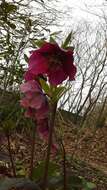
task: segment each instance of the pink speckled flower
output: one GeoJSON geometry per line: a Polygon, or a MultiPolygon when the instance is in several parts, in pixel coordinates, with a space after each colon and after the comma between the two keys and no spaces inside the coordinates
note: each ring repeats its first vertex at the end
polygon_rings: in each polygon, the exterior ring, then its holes
{"type": "Polygon", "coordinates": [[[75,79],[76,69],[75,65],[73,64],[74,60],[73,55],[73,51],[71,50],[65,50],[59,47],[58,44],[54,44],[46,42],[45,42],[41,48],[31,52],[31,55],[29,59],[29,66],[27,71],[25,74],[25,80],[31,80],[38,76],[40,74],[44,74],[49,77],[49,81],[51,84],[56,86],[56,85],[60,84],[69,77],[69,80],[73,80],[75,79]]]}

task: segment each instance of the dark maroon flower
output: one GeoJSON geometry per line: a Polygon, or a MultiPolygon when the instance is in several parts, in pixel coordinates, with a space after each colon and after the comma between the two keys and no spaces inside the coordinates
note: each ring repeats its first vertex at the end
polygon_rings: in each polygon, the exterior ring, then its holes
{"type": "Polygon", "coordinates": [[[75,79],[76,69],[75,65],[73,64],[74,60],[73,55],[73,51],[71,50],[65,50],[59,47],[58,44],[54,44],[46,42],[45,42],[41,48],[34,51],[33,50],[29,59],[29,66],[28,70],[25,75],[25,80],[29,80],[33,79],[39,75],[41,74],[45,74],[49,78],[49,82],[53,85],[57,85],[60,84],[69,77],[69,80],[73,80],[75,79]]]}

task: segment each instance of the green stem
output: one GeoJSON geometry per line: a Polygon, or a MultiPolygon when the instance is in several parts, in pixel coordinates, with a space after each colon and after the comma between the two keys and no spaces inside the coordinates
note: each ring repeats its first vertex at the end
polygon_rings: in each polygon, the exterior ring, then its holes
{"type": "Polygon", "coordinates": [[[48,172],[49,166],[50,156],[52,144],[52,139],[54,128],[55,117],[57,105],[57,102],[53,103],[55,104],[52,104],[51,110],[52,108],[51,113],[50,121],[49,128],[49,134],[48,143],[47,152],[45,164],[44,174],[43,183],[43,190],[46,190],[47,186],[48,178],[48,172]]]}
{"type": "Polygon", "coordinates": [[[33,126],[32,133],[32,140],[31,144],[32,142],[31,147],[31,154],[30,167],[30,173],[29,178],[32,180],[33,169],[34,161],[35,145],[35,143],[36,131],[35,126],[37,125],[33,126]]]}
{"type": "Polygon", "coordinates": [[[64,145],[62,139],[61,142],[63,153],[63,186],[64,188],[62,189],[67,190],[67,179],[66,166],[66,153],[64,145]]]}

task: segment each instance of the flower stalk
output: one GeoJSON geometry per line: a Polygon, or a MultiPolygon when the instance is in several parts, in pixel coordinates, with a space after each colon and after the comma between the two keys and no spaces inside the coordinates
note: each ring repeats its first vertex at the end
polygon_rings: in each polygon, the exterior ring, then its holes
{"type": "Polygon", "coordinates": [[[32,139],[31,150],[31,154],[30,167],[30,173],[29,178],[32,180],[33,169],[34,161],[35,145],[35,140],[36,132],[35,127],[36,125],[32,127],[32,139]]]}
{"type": "Polygon", "coordinates": [[[43,182],[43,190],[46,190],[48,181],[48,173],[50,158],[52,144],[52,140],[54,128],[55,117],[57,105],[57,102],[54,103],[50,106],[52,106],[51,109],[51,114],[49,126],[49,133],[48,142],[47,153],[46,158],[44,171],[43,182]]]}
{"type": "Polygon", "coordinates": [[[61,142],[62,149],[63,157],[63,189],[66,190],[67,190],[67,178],[66,165],[66,153],[64,145],[62,139],[61,142]]]}

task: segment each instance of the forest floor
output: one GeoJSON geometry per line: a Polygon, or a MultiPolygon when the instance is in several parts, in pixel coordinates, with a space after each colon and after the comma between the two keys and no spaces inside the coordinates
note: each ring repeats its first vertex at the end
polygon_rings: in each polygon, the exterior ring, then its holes
{"type": "Polygon", "coordinates": [[[79,133],[77,129],[74,125],[70,126],[68,124],[68,127],[66,126],[64,138],[65,140],[65,145],[67,154],[73,157],[73,158],[78,161],[75,163],[80,163],[75,166],[76,169],[78,173],[79,173],[87,179],[88,179],[95,183],[97,187],[95,188],[98,190],[107,190],[107,127],[99,128],[95,129],[89,128],[83,128],[79,133]],[[82,165],[83,163],[83,167],[82,165]]]}
{"type": "MultiPolygon", "coordinates": [[[[67,164],[68,170],[72,172],[72,173],[83,177],[87,180],[92,182],[96,184],[96,189],[94,190],[107,190],[107,127],[104,127],[96,130],[87,128],[82,130],[78,133],[77,131],[78,131],[76,127],[68,125],[64,127],[64,144],[66,152],[66,155],[68,159],[67,164]]],[[[31,143],[31,137],[29,132],[25,133],[25,132],[20,133],[22,134],[17,133],[13,134],[11,138],[11,148],[12,152],[17,162],[17,160],[21,160],[21,163],[25,166],[26,170],[28,169],[30,157],[31,143]]],[[[12,172],[10,167],[7,167],[7,164],[3,165],[3,163],[9,163],[9,157],[8,152],[7,141],[6,137],[2,134],[0,134],[0,176],[1,178],[6,176],[11,177],[12,177],[12,172]]],[[[37,138],[36,137],[35,152],[35,163],[36,165],[39,161],[44,159],[44,157],[46,150],[46,146],[42,141],[37,138]]]]}

